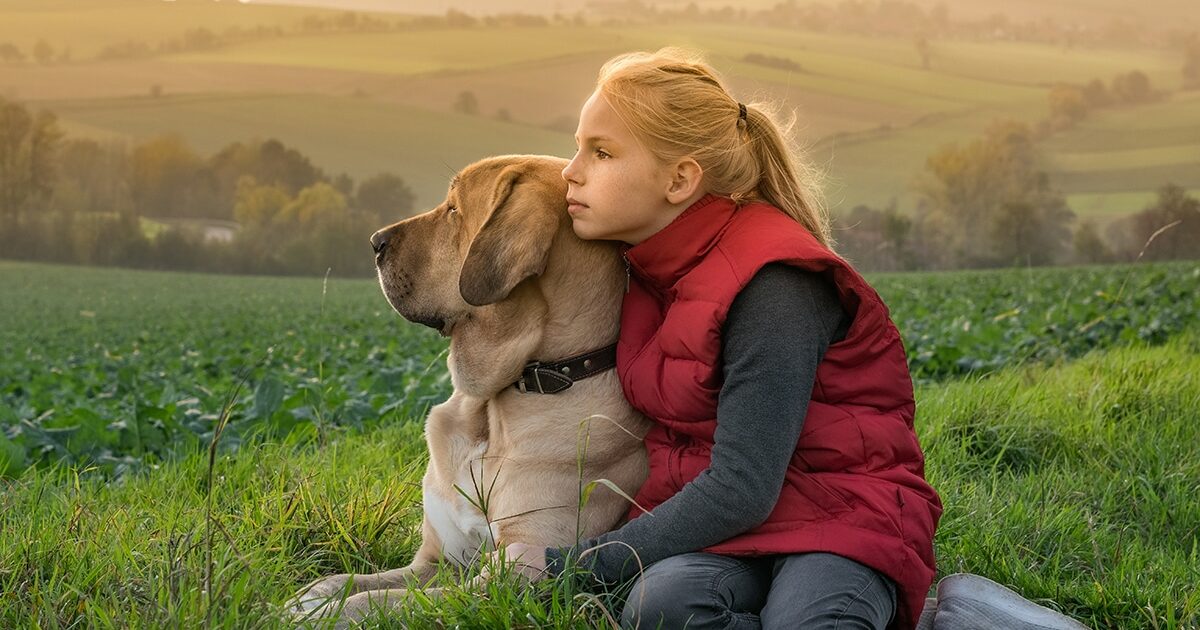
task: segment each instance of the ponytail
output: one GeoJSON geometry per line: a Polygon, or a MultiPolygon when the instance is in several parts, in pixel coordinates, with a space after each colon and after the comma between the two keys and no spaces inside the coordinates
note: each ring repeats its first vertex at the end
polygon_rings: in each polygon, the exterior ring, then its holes
{"type": "Polygon", "coordinates": [[[747,105],[746,129],[750,136],[749,149],[755,162],[759,165],[761,174],[756,191],[761,198],[782,210],[806,228],[824,245],[830,249],[834,246],[827,209],[818,183],[824,179],[824,174],[809,161],[799,158],[789,147],[786,134],[772,118],[755,106],[747,105]]]}

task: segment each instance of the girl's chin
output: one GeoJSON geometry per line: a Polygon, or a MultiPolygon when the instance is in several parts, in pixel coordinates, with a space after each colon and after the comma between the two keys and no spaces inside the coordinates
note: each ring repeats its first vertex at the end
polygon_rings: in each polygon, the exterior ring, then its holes
{"type": "Polygon", "coordinates": [[[597,238],[591,233],[592,231],[586,220],[582,220],[577,216],[572,216],[572,227],[577,237],[586,240],[597,238]]]}
{"type": "Polygon", "coordinates": [[[583,240],[617,240],[616,235],[604,232],[586,219],[582,219],[578,216],[572,216],[572,228],[577,237],[583,240]]]}

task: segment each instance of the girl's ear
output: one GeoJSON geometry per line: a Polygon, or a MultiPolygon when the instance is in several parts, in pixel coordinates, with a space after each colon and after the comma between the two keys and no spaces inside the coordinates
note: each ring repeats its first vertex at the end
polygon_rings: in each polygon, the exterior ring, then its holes
{"type": "Polygon", "coordinates": [[[671,179],[666,195],[669,203],[678,204],[692,197],[700,188],[704,171],[692,157],[685,157],[675,164],[671,173],[671,179]]]}

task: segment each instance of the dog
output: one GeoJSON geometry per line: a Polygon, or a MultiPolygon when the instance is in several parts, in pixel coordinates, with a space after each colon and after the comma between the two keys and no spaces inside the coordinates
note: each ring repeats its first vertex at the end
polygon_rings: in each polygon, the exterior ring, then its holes
{"type": "Polygon", "coordinates": [[[447,362],[452,384],[450,399],[431,408],[424,423],[429,459],[423,482],[422,542],[409,566],[374,574],[329,576],[304,586],[287,605],[293,614],[307,618],[337,616],[339,624],[364,618],[373,607],[402,607],[406,586],[417,584],[429,595],[438,589],[430,583],[445,562],[463,570],[477,567],[482,554],[514,542],[561,547],[615,528],[621,521],[648,471],[642,440],[651,423],[625,400],[615,369],[615,344],[619,331],[620,305],[629,277],[615,241],[584,241],[574,234],[566,207],[566,184],[560,174],[567,160],[546,156],[510,155],[475,161],[452,178],[445,200],[433,209],[381,229],[371,237],[381,289],[394,310],[409,321],[430,327],[451,340],[447,362]],[[580,483],[606,478],[628,497],[600,483],[581,509],[580,483]]]}

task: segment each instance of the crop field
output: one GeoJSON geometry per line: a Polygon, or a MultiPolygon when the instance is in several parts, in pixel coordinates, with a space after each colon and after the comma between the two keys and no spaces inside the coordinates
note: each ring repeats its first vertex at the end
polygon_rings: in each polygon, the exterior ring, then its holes
{"type": "MultiPolygon", "coordinates": [[[[375,283],[368,280],[244,278],[0,263],[0,293],[10,297],[0,317],[0,395],[0,419],[14,434],[5,443],[8,472],[61,460],[94,464],[118,473],[170,456],[174,449],[210,438],[211,424],[235,380],[244,376],[248,382],[225,439],[235,444],[243,430],[262,430],[275,439],[335,426],[363,429],[419,413],[421,406],[448,396],[444,359],[447,342],[425,328],[407,324],[392,312],[375,283]]],[[[1115,345],[1140,343],[1160,344],[1200,322],[1200,262],[932,274],[881,274],[875,282],[905,340],[912,376],[918,384],[981,376],[1014,364],[1067,360],[1115,345]]]]}
{"type": "MultiPolygon", "coordinates": [[[[445,340],[394,315],[373,281],[230,277],[0,263],[0,485],[0,627],[282,627],[274,607],[301,584],[320,574],[401,566],[415,549],[420,518],[419,481],[425,457],[420,423],[428,407],[449,395],[445,340]],[[225,411],[229,420],[208,460],[215,429],[225,411]]],[[[1200,264],[1192,263],[871,276],[902,332],[917,388],[917,430],[927,453],[927,474],[947,505],[936,541],[941,573],[979,572],[1101,628],[1192,628],[1200,621],[1196,549],[1200,473],[1200,264]]],[[[620,593],[590,599],[567,580],[554,580],[528,592],[499,581],[483,599],[463,591],[438,604],[422,599],[393,623],[573,628],[604,627],[602,608],[620,593]]]]}

